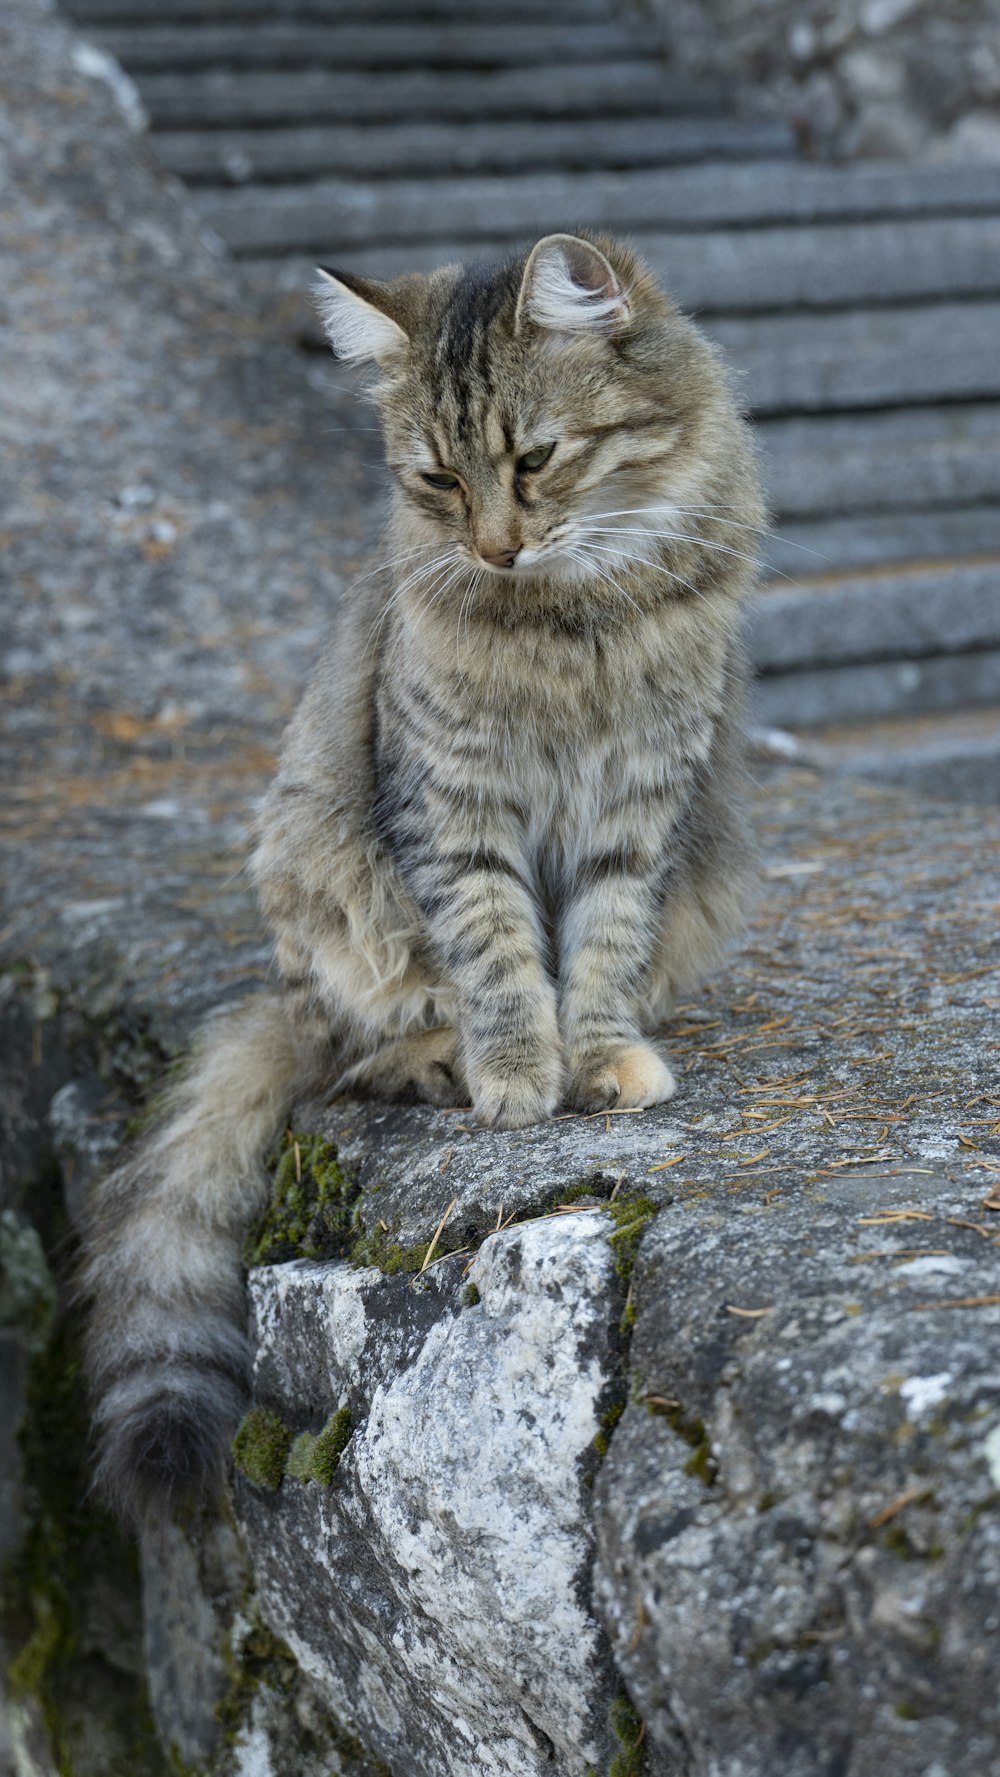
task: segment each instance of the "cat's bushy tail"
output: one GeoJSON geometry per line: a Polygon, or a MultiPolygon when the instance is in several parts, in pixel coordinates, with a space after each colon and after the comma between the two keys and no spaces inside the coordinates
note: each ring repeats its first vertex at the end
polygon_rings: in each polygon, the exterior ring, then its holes
{"type": "Polygon", "coordinates": [[[121,1514],[136,1524],[168,1509],[172,1500],[214,1490],[221,1484],[229,1441],[245,1409],[250,1383],[250,1352],[246,1332],[242,1248],[248,1226],[266,1202],[268,1181],[263,1161],[294,1098],[330,1053],[328,1036],[289,999],[262,995],[210,1021],[183,1076],[170,1091],[160,1117],[96,1191],[84,1242],[82,1288],[92,1303],[87,1359],[99,1442],[97,1484],[121,1514]]]}

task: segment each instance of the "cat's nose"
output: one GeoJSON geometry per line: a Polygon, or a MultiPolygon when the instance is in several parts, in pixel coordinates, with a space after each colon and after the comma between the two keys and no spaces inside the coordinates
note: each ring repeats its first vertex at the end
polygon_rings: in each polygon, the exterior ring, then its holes
{"type": "Polygon", "coordinates": [[[502,569],[512,568],[515,564],[519,550],[515,549],[483,556],[482,559],[490,565],[502,569]]]}

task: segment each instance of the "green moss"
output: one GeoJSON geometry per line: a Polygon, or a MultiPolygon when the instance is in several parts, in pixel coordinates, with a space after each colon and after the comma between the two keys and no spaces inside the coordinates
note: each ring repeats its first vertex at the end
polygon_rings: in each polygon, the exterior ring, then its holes
{"type": "Polygon", "coordinates": [[[593,1441],[595,1450],[602,1460],[606,1455],[610,1445],[610,1438],[624,1411],[626,1401],[620,1400],[612,1405],[602,1417],[602,1428],[593,1441]]]}
{"type": "Polygon", "coordinates": [[[700,1417],[688,1414],[680,1405],[661,1407],[661,1412],[675,1433],[691,1446],[692,1454],[684,1464],[684,1474],[698,1478],[707,1487],[714,1485],[718,1470],[717,1462],[712,1454],[707,1429],[700,1417]]]}
{"type": "Polygon", "coordinates": [[[311,1457],[309,1478],[324,1486],[331,1484],[344,1450],[351,1437],[351,1412],[349,1407],[344,1407],[333,1414],[316,1439],[311,1457]]]}
{"type": "Polygon", "coordinates": [[[759,1513],[766,1513],[773,1509],[780,1501],[780,1494],[774,1490],[768,1490],[762,1495],[757,1504],[757,1509],[759,1513]]]}
{"type": "Polygon", "coordinates": [[[605,1211],[617,1226],[609,1239],[615,1254],[615,1267],[617,1275],[626,1283],[630,1281],[638,1253],[639,1243],[645,1230],[658,1213],[660,1206],[646,1196],[607,1203],[605,1211]]]}
{"type": "Polygon", "coordinates": [[[612,1732],[620,1747],[613,1758],[609,1770],[608,1777],[641,1777],[646,1768],[644,1723],[628,1696],[623,1693],[611,1703],[610,1722],[612,1732]]]}
{"type": "Polygon", "coordinates": [[[913,1558],[915,1552],[912,1546],[908,1535],[903,1525],[897,1522],[889,1525],[884,1531],[882,1539],[884,1547],[900,1559],[908,1560],[913,1558]]]}
{"type": "Polygon", "coordinates": [[[234,1438],[233,1453],[237,1468],[256,1485],[272,1490],[280,1488],[293,1442],[293,1434],[277,1414],[263,1407],[254,1407],[245,1417],[234,1438]]]}
{"type": "MultiPolygon", "coordinates": [[[[274,1466],[271,1472],[279,1474],[277,1481],[272,1482],[265,1480],[260,1484],[278,1486],[283,1476],[305,1483],[315,1482],[325,1487],[331,1484],[351,1434],[351,1412],[349,1407],[344,1407],[333,1414],[319,1434],[302,1433],[291,1441],[279,1473],[276,1450],[274,1466]]],[[[277,1420],[277,1424],[288,1437],[287,1429],[277,1420]]],[[[265,1415],[272,1420],[277,1416],[265,1415]]]]}
{"type": "Polygon", "coordinates": [[[894,1706],[894,1713],[900,1719],[906,1721],[918,1721],[924,1718],[924,1712],[911,1703],[902,1700],[894,1706]]]}
{"type": "Polygon", "coordinates": [[[465,1307],[473,1307],[479,1305],[481,1297],[478,1287],[474,1282],[470,1282],[463,1291],[462,1296],[462,1302],[465,1307]]]}
{"type": "Polygon", "coordinates": [[[318,1136],[288,1132],[276,1167],[270,1203],[250,1233],[243,1254],[248,1266],[279,1263],[298,1258],[321,1259],[346,1256],[356,1231],[355,1215],[360,1193],[356,1185],[341,1169],[334,1146],[318,1136]]]}
{"type": "Polygon", "coordinates": [[[355,1240],[350,1252],[350,1262],[356,1267],[376,1267],[386,1275],[396,1275],[401,1273],[414,1274],[420,1271],[428,1250],[429,1242],[406,1248],[392,1241],[384,1229],[377,1227],[372,1233],[364,1235],[355,1240]]]}

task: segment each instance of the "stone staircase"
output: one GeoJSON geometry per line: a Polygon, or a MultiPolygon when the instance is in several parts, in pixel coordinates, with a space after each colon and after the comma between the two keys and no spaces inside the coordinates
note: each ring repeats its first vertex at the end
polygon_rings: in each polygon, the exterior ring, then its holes
{"type": "Polygon", "coordinates": [[[990,166],[814,165],[797,160],[791,131],[778,122],[742,117],[719,82],[694,83],[673,71],[659,26],[590,0],[482,0],[377,0],[353,8],[322,0],[69,0],[65,7],[92,42],[118,59],[139,86],[161,163],[188,182],[204,222],[232,249],[267,309],[287,315],[304,343],[319,342],[304,296],[316,258],[388,275],[460,257],[491,256],[549,229],[586,223],[632,236],[682,306],[694,313],[740,369],[764,448],[775,526],[755,630],[761,723],[803,731],[806,756],[994,798],[1000,794],[1000,183],[990,166]]]}

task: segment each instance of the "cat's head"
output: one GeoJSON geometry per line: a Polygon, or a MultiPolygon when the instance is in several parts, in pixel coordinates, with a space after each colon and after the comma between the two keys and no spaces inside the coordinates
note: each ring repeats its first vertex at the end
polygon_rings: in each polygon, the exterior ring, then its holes
{"type": "Polygon", "coordinates": [[[318,294],[330,341],[340,358],[376,361],[381,373],[373,393],[380,411],[388,461],[401,493],[409,538],[509,580],[526,574],[569,582],[646,556],[655,530],[717,490],[723,447],[738,428],[717,357],[693,327],[677,313],[630,250],[613,241],[555,233],[540,240],[526,256],[497,266],[452,267],[386,282],[325,271],[318,294]]]}

